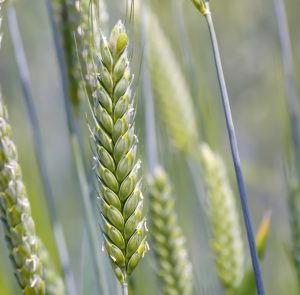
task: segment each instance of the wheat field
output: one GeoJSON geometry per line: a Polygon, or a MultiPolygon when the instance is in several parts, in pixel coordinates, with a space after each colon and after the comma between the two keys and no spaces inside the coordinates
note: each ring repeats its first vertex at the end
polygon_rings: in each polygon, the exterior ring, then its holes
{"type": "Polygon", "coordinates": [[[295,0],[246,1],[164,0],[26,0],[20,1],[0,0],[0,216],[2,223],[0,230],[0,294],[93,295],[256,295],[300,295],[300,140],[299,127],[300,67],[299,2],[295,0]]]}

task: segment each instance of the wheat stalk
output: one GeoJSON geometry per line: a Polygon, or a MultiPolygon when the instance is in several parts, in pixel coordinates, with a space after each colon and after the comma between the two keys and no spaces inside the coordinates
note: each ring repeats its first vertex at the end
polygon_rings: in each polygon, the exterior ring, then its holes
{"type": "Polygon", "coordinates": [[[162,30],[156,17],[149,9],[145,9],[145,15],[148,40],[148,49],[149,67],[152,84],[154,90],[156,102],[169,134],[177,148],[182,151],[189,154],[194,150],[198,140],[197,125],[195,115],[193,109],[193,104],[189,89],[176,58],[166,36],[162,30]]]}
{"type": "Polygon", "coordinates": [[[208,28],[210,36],[214,60],[219,86],[221,98],[226,124],[231,151],[236,177],[244,220],[248,241],[255,278],[258,295],[264,295],[265,293],[263,281],[257,252],[255,242],[253,227],[248,202],[248,198],[241,166],[239,152],[231,110],[222,64],[218,43],[210,9],[208,0],[192,0],[196,7],[205,18],[208,28]]]}
{"type": "Polygon", "coordinates": [[[45,294],[48,295],[64,295],[65,293],[64,285],[63,281],[59,275],[57,274],[55,269],[48,252],[41,240],[38,237],[37,241],[38,253],[40,260],[43,266],[44,274],[44,281],[45,279],[46,289],[45,294]]]}
{"type": "Polygon", "coordinates": [[[202,144],[200,148],[200,158],[202,163],[203,171],[207,192],[207,199],[209,207],[209,213],[212,230],[212,241],[211,245],[215,255],[215,261],[218,274],[223,285],[229,294],[234,294],[242,281],[244,270],[244,252],[242,236],[238,211],[235,198],[229,183],[226,171],[225,166],[220,156],[213,152],[207,144],[202,144]]]}
{"type": "Polygon", "coordinates": [[[100,51],[101,55],[97,89],[94,94],[93,114],[95,118],[95,127],[93,133],[96,151],[95,160],[96,164],[95,169],[97,177],[100,181],[100,199],[103,222],[102,228],[105,248],[109,256],[118,279],[126,289],[127,278],[132,272],[147,250],[148,246],[146,240],[146,224],[142,214],[143,202],[139,172],[141,164],[136,158],[136,151],[137,139],[134,133],[134,120],[133,97],[131,91],[132,78],[127,53],[128,37],[123,24],[120,20],[113,29],[108,41],[103,36],[100,51]]]}
{"type": "Polygon", "coordinates": [[[171,189],[168,177],[165,171],[161,168],[156,168],[149,185],[150,193],[151,231],[150,229],[158,269],[157,272],[162,284],[162,290],[164,295],[186,295],[191,293],[192,289],[192,266],[189,260],[184,237],[181,229],[178,224],[178,220],[175,208],[175,199],[171,193],[171,189]]]}
{"type": "Polygon", "coordinates": [[[16,146],[11,139],[11,128],[7,121],[7,111],[3,104],[1,98],[0,105],[0,188],[0,209],[1,218],[10,255],[16,278],[24,294],[44,294],[45,290],[45,284],[43,280],[43,271],[41,262],[38,253],[38,247],[34,222],[31,215],[30,205],[22,178],[22,173],[18,161],[16,146]]]}

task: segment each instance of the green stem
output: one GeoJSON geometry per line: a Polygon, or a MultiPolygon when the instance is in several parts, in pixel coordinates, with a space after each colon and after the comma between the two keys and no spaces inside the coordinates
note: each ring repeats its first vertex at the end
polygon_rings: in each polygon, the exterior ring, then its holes
{"type": "Polygon", "coordinates": [[[255,278],[258,295],[264,295],[265,293],[264,288],[255,241],[252,222],[249,208],[247,194],[240,162],[240,158],[231,111],[222,65],[215,31],[208,2],[205,3],[206,9],[204,15],[208,25],[210,35],[214,58],[218,79],[226,122],[231,150],[240,197],[244,220],[246,228],[251,257],[255,278]]]}

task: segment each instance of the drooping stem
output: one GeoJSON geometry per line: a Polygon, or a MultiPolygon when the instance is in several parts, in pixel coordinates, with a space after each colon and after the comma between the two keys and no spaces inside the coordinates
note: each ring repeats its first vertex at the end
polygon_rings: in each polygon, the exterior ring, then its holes
{"type": "Polygon", "coordinates": [[[53,231],[61,264],[63,271],[66,284],[69,294],[76,294],[76,289],[75,282],[70,263],[69,255],[63,230],[61,223],[59,221],[55,204],[55,200],[48,173],[46,166],[46,162],[42,142],[41,133],[37,116],[37,113],[34,105],[30,87],[30,77],[27,63],[21,38],[20,34],[15,10],[13,6],[9,6],[7,10],[8,22],[11,37],[14,50],[23,92],[23,96],[26,104],[32,130],[36,155],[39,168],[40,171],[47,202],[53,231]]]}
{"type": "Polygon", "coordinates": [[[283,66],[285,85],[287,97],[287,102],[289,114],[290,122],[291,133],[293,148],[293,156],[295,156],[296,163],[297,169],[296,168],[297,173],[300,173],[300,147],[299,130],[298,107],[298,102],[294,72],[293,65],[291,44],[289,31],[285,8],[283,0],[273,0],[274,4],[277,22],[278,26],[279,38],[281,49],[281,54],[283,66]]]}
{"type": "Polygon", "coordinates": [[[106,277],[102,266],[104,263],[101,256],[100,258],[99,243],[96,236],[98,236],[97,231],[96,224],[93,217],[95,215],[90,198],[90,191],[84,167],[84,153],[79,132],[78,122],[73,119],[72,110],[70,103],[70,100],[68,92],[68,83],[67,72],[63,50],[59,34],[59,31],[54,17],[54,13],[51,0],[46,0],[48,11],[53,33],[53,37],[55,45],[55,49],[57,55],[62,83],[64,102],[67,117],[67,121],[70,137],[71,145],[77,173],[79,180],[85,216],[87,223],[88,237],[93,259],[93,265],[95,272],[97,288],[101,294],[100,290],[105,294],[109,294],[106,277]]]}
{"type": "Polygon", "coordinates": [[[221,95],[222,103],[224,111],[229,139],[231,150],[237,181],[241,204],[243,213],[244,221],[246,228],[251,257],[255,278],[257,290],[258,295],[263,295],[265,294],[263,282],[256,248],[252,222],[249,209],[247,195],[242,171],[241,167],[239,154],[237,142],[231,111],[222,65],[215,31],[210,11],[208,2],[205,2],[206,10],[204,15],[208,25],[210,35],[214,58],[218,79],[221,95]]]}

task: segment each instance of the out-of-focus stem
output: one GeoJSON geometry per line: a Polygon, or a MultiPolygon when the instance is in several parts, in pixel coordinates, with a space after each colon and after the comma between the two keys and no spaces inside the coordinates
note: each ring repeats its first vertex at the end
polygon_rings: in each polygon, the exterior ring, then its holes
{"type": "Polygon", "coordinates": [[[87,222],[88,234],[93,260],[93,265],[95,272],[97,288],[101,294],[109,294],[106,277],[103,267],[104,263],[101,259],[100,254],[100,244],[97,238],[98,234],[94,217],[94,213],[90,198],[90,191],[84,168],[84,154],[83,149],[80,143],[79,129],[78,122],[73,117],[68,90],[68,82],[66,66],[59,34],[58,28],[54,18],[54,13],[51,0],[46,0],[53,33],[53,37],[61,75],[64,98],[65,110],[66,110],[67,120],[71,143],[72,150],[76,168],[77,175],[79,179],[84,211],[87,222]]]}
{"type": "Polygon", "coordinates": [[[278,27],[279,38],[281,49],[281,54],[284,74],[284,78],[287,97],[287,102],[289,114],[290,122],[291,134],[291,138],[293,146],[293,154],[295,158],[297,165],[297,173],[300,174],[300,147],[299,130],[298,107],[298,100],[295,81],[293,65],[291,44],[289,31],[285,8],[283,0],[273,0],[275,9],[276,16],[278,27]]]}
{"type": "Polygon", "coordinates": [[[263,282],[258,257],[252,223],[250,212],[248,204],[247,194],[240,162],[240,160],[237,142],[231,111],[222,65],[219,51],[217,39],[209,6],[208,2],[205,3],[206,9],[204,15],[208,25],[211,41],[216,70],[220,89],[222,102],[224,111],[229,139],[231,150],[235,171],[243,214],[248,240],[253,268],[255,276],[257,291],[258,295],[263,295],[265,294],[263,282]]]}
{"type": "Polygon", "coordinates": [[[30,77],[27,63],[17,21],[16,13],[14,8],[11,4],[7,9],[8,23],[11,37],[14,50],[23,92],[23,96],[25,101],[31,125],[33,135],[35,151],[36,152],[37,160],[46,197],[50,217],[53,231],[61,264],[67,288],[69,294],[77,294],[76,289],[75,282],[70,263],[69,255],[62,226],[59,221],[55,204],[55,200],[46,166],[46,162],[42,142],[41,133],[37,116],[37,113],[34,105],[30,87],[30,77]]]}
{"type": "Polygon", "coordinates": [[[157,166],[158,162],[158,157],[156,137],[155,113],[154,106],[153,93],[151,87],[149,74],[148,61],[148,47],[144,45],[146,41],[145,38],[147,34],[145,17],[144,4],[141,3],[141,7],[140,11],[141,15],[142,38],[142,46],[144,46],[144,57],[142,67],[142,90],[144,101],[145,118],[146,140],[147,161],[148,167],[150,174],[152,174],[157,166]]]}

